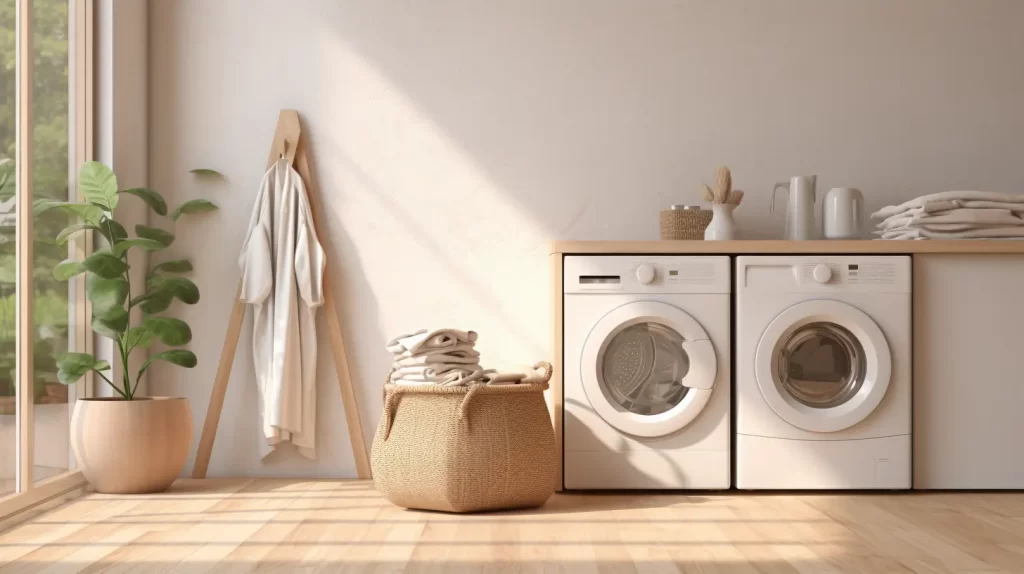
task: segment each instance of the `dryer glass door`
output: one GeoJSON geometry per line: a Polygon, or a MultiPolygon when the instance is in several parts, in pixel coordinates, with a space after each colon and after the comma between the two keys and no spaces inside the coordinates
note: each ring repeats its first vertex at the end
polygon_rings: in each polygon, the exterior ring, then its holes
{"type": "Polygon", "coordinates": [[[860,310],[842,302],[830,300],[816,300],[798,304],[781,313],[767,328],[758,346],[755,360],[757,382],[766,401],[781,418],[798,427],[815,432],[833,432],[851,427],[868,417],[880,403],[888,387],[891,370],[891,359],[888,345],[883,334],[874,321],[860,310]]]}
{"type": "Polygon", "coordinates": [[[584,389],[593,408],[609,424],[623,432],[644,437],[664,436],[680,429],[693,420],[708,401],[717,373],[717,356],[704,330],[697,321],[679,308],[661,302],[636,302],[621,306],[602,317],[592,329],[584,345],[581,368],[584,389]]]}

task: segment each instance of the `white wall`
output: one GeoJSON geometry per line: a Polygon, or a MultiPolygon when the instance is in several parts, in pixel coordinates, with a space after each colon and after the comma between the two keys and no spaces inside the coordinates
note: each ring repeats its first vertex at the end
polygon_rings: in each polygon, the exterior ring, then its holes
{"type": "MultiPolygon", "coordinates": [[[[659,209],[673,203],[697,203],[696,182],[711,179],[716,166],[727,163],[747,197],[736,216],[747,237],[779,236],[783,221],[767,216],[771,184],[794,174],[818,173],[820,187],[855,186],[864,190],[871,208],[934,191],[968,188],[1024,192],[1024,34],[1024,3],[1013,0],[772,0],[685,1],[517,0],[404,2],[352,1],[153,0],[150,17],[150,173],[152,185],[177,200],[207,194],[223,206],[219,215],[182,223],[175,251],[193,255],[204,300],[179,313],[193,324],[200,366],[192,372],[162,365],[153,371],[153,391],[192,398],[198,439],[237,276],[235,262],[280,107],[300,109],[315,156],[314,172],[328,204],[322,238],[329,253],[367,433],[373,435],[388,358],[382,343],[394,334],[427,324],[477,328],[487,361],[530,361],[548,356],[546,242],[553,239],[656,239],[659,209]],[[185,172],[203,165],[225,172],[227,183],[198,189],[185,172]]],[[[247,324],[222,419],[210,474],[355,475],[327,347],[321,344],[320,460],[310,464],[289,453],[261,465],[256,456],[257,422],[247,324]]]]}

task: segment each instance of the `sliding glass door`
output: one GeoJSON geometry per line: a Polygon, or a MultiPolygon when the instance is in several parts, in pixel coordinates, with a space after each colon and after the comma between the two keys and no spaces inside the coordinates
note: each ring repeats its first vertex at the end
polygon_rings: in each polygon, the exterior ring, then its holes
{"type": "MultiPolygon", "coordinates": [[[[71,176],[90,151],[88,76],[91,50],[91,2],[84,0],[0,0],[0,498],[0,515],[20,507],[54,489],[40,488],[66,478],[75,465],[69,446],[70,417],[76,396],[83,396],[88,385],[64,386],[57,379],[56,357],[65,352],[86,350],[91,336],[87,328],[83,285],[55,280],[51,272],[58,262],[89,250],[89,239],[81,235],[68,241],[56,237],[69,221],[58,209],[34,216],[31,205],[41,199],[62,200],[75,199],[76,191],[71,176]]],[[[75,481],[65,481],[61,486],[73,485],[75,481]]]]}

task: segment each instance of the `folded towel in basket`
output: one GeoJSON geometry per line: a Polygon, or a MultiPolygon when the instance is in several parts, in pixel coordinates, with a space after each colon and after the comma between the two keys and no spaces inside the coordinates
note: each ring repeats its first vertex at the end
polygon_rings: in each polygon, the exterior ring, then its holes
{"type": "Polygon", "coordinates": [[[442,350],[451,348],[462,343],[474,344],[477,339],[477,333],[473,331],[464,331],[453,329],[441,329],[429,330],[424,329],[411,333],[398,336],[387,343],[388,350],[395,354],[409,353],[414,354],[427,349],[435,349],[442,350]]]}
{"type": "Polygon", "coordinates": [[[527,366],[500,373],[492,369],[483,369],[479,363],[480,353],[474,348],[477,337],[477,332],[452,329],[418,330],[417,332],[398,336],[387,343],[387,348],[393,355],[392,371],[389,377],[391,383],[401,385],[427,385],[460,386],[476,384],[503,385],[546,381],[551,376],[542,369],[527,366]]]}

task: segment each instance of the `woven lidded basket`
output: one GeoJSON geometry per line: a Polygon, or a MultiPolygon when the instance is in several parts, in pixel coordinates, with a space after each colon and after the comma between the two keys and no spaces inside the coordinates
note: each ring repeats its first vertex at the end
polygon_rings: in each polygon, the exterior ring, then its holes
{"type": "Polygon", "coordinates": [[[534,507],[542,505],[553,493],[557,478],[557,459],[554,432],[543,394],[551,373],[551,364],[541,363],[545,373],[544,382],[512,385],[474,385],[463,387],[385,385],[384,409],[373,443],[371,460],[376,489],[393,504],[408,508],[461,512],[534,507]]]}
{"type": "Polygon", "coordinates": [[[712,211],[708,210],[674,209],[660,211],[660,239],[665,240],[703,240],[705,231],[712,219],[712,211]]]}

